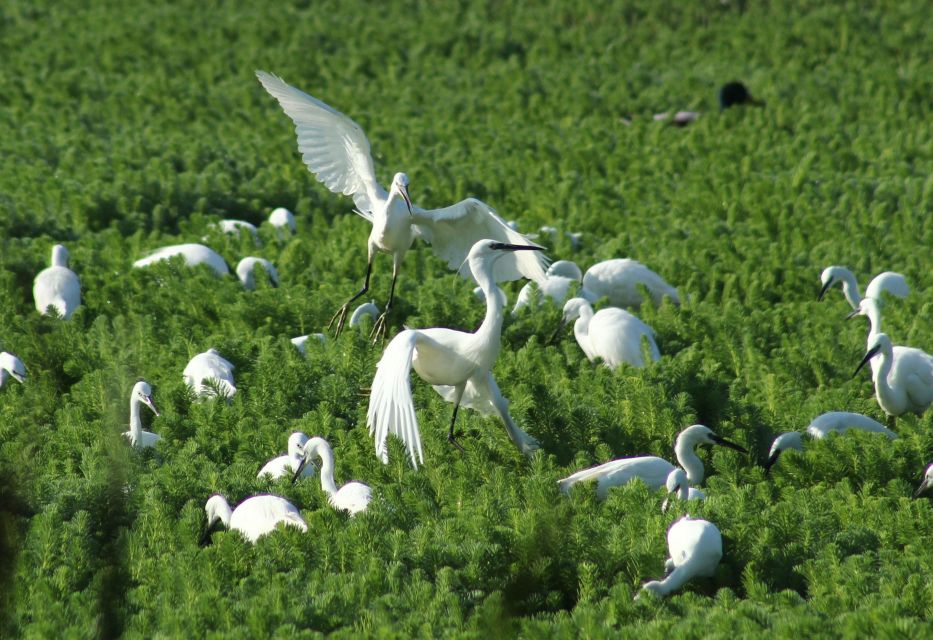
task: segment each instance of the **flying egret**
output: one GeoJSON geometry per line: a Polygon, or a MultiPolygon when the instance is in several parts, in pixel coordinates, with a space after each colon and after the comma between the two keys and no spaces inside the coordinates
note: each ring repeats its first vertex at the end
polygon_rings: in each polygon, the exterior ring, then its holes
{"type": "Polygon", "coordinates": [[[47,314],[50,306],[55,308],[62,319],[69,319],[80,305],[81,299],[81,291],[79,279],[76,275],[68,266],[69,255],[67,249],[61,244],[53,246],[51,254],[51,266],[41,271],[34,279],[33,293],[36,309],[42,314],[47,314]]]}
{"type": "Polygon", "coordinates": [[[712,577],[722,557],[722,538],[719,529],[707,520],[693,519],[688,514],[673,524],[668,531],[667,536],[668,547],[670,556],[665,563],[665,571],[668,575],[662,581],[650,581],[642,586],[643,591],[649,591],[659,596],[665,596],[678,589],[691,579],[698,576],[712,577]]]}
{"type": "Polygon", "coordinates": [[[326,340],[326,336],[322,333],[315,333],[296,337],[291,339],[291,343],[295,346],[298,351],[304,355],[306,354],[306,343],[311,337],[323,344],[326,340]]]}
{"type": "Polygon", "coordinates": [[[914,494],[914,498],[917,498],[924,493],[930,490],[933,485],[933,463],[930,463],[927,468],[923,479],[914,494]]]}
{"type": "MultiPolygon", "coordinates": [[[[854,309],[858,308],[859,302],[862,298],[855,278],[851,271],[845,267],[833,265],[823,270],[820,277],[822,286],[817,300],[822,300],[828,290],[834,286],[837,282],[841,282],[844,295],[850,306],[854,309]]],[[[895,272],[883,272],[873,278],[867,287],[865,297],[874,298],[880,300],[884,291],[899,297],[906,297],[909,293],[909,287],[904,276],[895,272]]]]}
{"type": "Polygon", "coordinates": [[[857,413],[833,411],[822,414],[813,419],[810,424],[803,432],[797,431],[786,432],[781,434],[774,440],[769,453],[769,457],[764,466],[767,474],[776,462],[783,451],[791,449],[803,451],[803,434],[815,439],[823,439],[831,433],[843,433],[850,430],[857,430],[883,434],[892,440],[898,435],[885,427],[880,423],[867,416],[857,413]]]}
{"type": "Polygon", "coordinates": [[[228,275],[229,268],[221,256],[211,249],[203,245],[194,243],[169,246],[156,250],[145,257],[136,261],[133,266],[138,268],[149,266],[163,260],[167,260],[176,256],[180,256],[184,259],[187,266],[192,267],[202,264],[206,264],[219,276],[228,275]]]}
{"type": "Polygon", "coordinates": [[[214,494],[207,502],[205,506],[207,521],[202,538],[202,543],[208,540],[212,526],[219,520],[227,528],[239,531],[253,544],[258,538],[275,530],[279,523],[298,528],[303,532],[307,532],[307,525],[297,508],[285,499],[277,496],[266,494],[254,496],[245,500],[232,510],[226,499],[221,494],[214,494]]]}
{"type": "Polygon", "coordinates": [[[20,383],[24,382],[27,376],[26,368],[21,360],[15,355],[5,351],[0,353],[0,387],[4,386],[10,377],[20,383]]]}
{"type": "Polygon", "coordinates": [[[704,492],[694,487],[690,487],[686,474],[683,469],[676,467],[669,474],[665,483],[665,487],[669,497],[664,500],[662,504],[662,511],[666,511],[671,500],[670,496],[674,493],[673,497],[681,501],[698,500],[705,500],[706,496],[704,492]]]}
{"type": "MultiPolygon", "coordinates": [[[[659,457],[651,456],[618,459],[577,472],[566,478],[558,481],[561,491],[568,495],[571,487],[579,482],[597,480],[597,498],[606,499],[610,488],[623,485],[638,477],[653,491],[665,486],[669,475],[676,469],[673,464],[659,457]]],[[[696,485],[702,483],[705,471],[702,461],[695,453],[694,447],[699,444],[714,444],[724,446],[747,454],[747,450],[737,444],[722,438],[704,425],[692,425],[679,433],[675,443],[675,455],[680,465],[686,472],[686,476],[690,484],[696,485]]]]}
{"type": "Polygon", "coordinates": [[[921,416],[933,403],[933,356],[917,348],[902,347],[895,358],[893,347],[889,337],[884,333],[878,333],[869,345],[868,350],[852,377],[870,360],[880,354],[881,363],[874,382],[878,404],[889,416],[896,417],[908,411],[921,416]]]}
{"type": "Polygon", "coordinates": [[[268,218],[268,222],[274,227],[278,229],[288,229],[291,233],[295,233],[297,229],[295,218],[292,212],[282,206],[273,210],[268,218]]]}
{"type": "Polygon", "coordinates": [[[364,317],[371,317],[376,320],[379,316],[379,309],[372,301],[359,305],[353,312],[349,322],[350,326],[358,326],[364,317]]]}
{"type": "Polygon", "coordinates": [[[579,284],[582,280],[583,274],[577,265],[571,261],[560,260],[551,264],[547,270],[545,279],[541,283],[530,282],[524,285],[519,294],[511,313],[514,317],[523,308],[535,303],[535,288],[540,294],[541,298],[538,302],[542,302],[547,298],[559,305],[564,303],[571,291],[572,287],[579,284]]]}
{"type": "MultiPolygon", "coordinates": [[[[385,333],[385,322],[393,303],[396,282],[404,256],[416,235],[432,245],[435,253],[453,269],[459,269],[476,241],[489,238],[503,243],[525,245],[530,244],[525,236],[515,231],[486,204],[471,197],[444,209],[426,210],[413,205],[408,192],[409,179],[405,173],[396,173],[387,192],[377,183],[369,142],[360,126],[345,115],[269,73],[257,71],[259,81],[295,123],[299,149],[309,170],[332,192],[352,196],[359,215],[373,223],[369,238],[366,275],[362,289],[342,305],[331,321],[340,335],[350,304],[368,291],[373,261],[377,250],[393,255],[393,275],[389,298],[383,313],[374,325],[373,334],[377,339],[385,333]]],[[[520,254],[501,259],[492,275],[496,282],[524,277],[537,281],[543,281],[546,258],[542,255],[520,254]]]]}
{"type": "Polygon", "coordinates": [[[302,466],[301,477],[312,477],[315,472],[314,464],[305,466],[301,463],[305,445],[308,441],[308,436],[301,432],[294,432],[288,437],[287,453],[268,461],[260,470],[256,477],[270,476],[274,480],[284,476],[293,474],[302,466]]]}
{"type": "Polygon", "coordinates": [[[642,341],[647,339],[651,360],[656,361],[660,359],[660,354],[654,338],[654,332],[648,325],[627,311],[614,307],[604,308],[594,314],[592,307],[585,298],[572,298],[565,303],[562,319],[553,337],[557,336],[563,326],[575,318],[574,329],[575,337],[579,345],[591,362],[599,358],[612,369],[623,363],[638,367],[646,366],[642,351],[642,341]]]}
{"type": "Polygon", "coordinates": [[[372,384],[367,419],[370,434],[375,436],[376,453],[384,462],[388,463],[387,435],[394,434],[403,441],[415,469],[423,460],[423,451],[409,383],[409,373],[412,368],[443,397],[454,405],[448,436],[450,442],[462,449],[455,439],[454,430],[458,409],[461,404],[487,414],[498,414],[503,421],[511,439],[528,456],[538,448],[538,442],[514,424],[508,412],[508,402],[502,395],[491,373],[501,345],[501,331],[505,298],[495,283],[493,275],[497,262],[510,252],[542,249],[533,245],[511,245],[488,239],[475,242],[467,258],[474,277],[484,291],[486,307],[485,319],[474,334],[443,328],[407,329],[397,334],[385,349],[372,384]]]}
{"type": "Polygon", "coordinates": [[[262,258],[249,256],[242,259],[238,264],[236,268],[236,274],[246,290],[253,290],[257,287],[254,275],[254,268],[258,266],[264,270],[268,277],[270,282],[273,287],[278,287],[279,281],[277,271],[271,262],[262,258]]]}
{"type": "Polygon", "coordinates": [[[234,365],[222,357],[216,349],[210,348],[205,352],[195,355],[189,362],[182,373],[185,382],[199,398],[211,397],[218,394],[231,398],[236,392],[233,373],[234,365]]]}
{"type": "Polygon", "coordinates": [[[160,414],[155,405],[152,396],[152,389],[148,383],[141,380],[135,384],[131,392],[130,405],[130,416],[129,431],[122,433],[130,442],[132,446],[140,449],[152,447],[161,439],[159,435],[142,429],[142,423],[140,415],[140,405],[145,404],[158,418],[160,414]]]}
{"type": "Polygon", "coordinates": [[[610,306],[639,308],[643,300],[638,286],[645,286],[655,306],[659,306],[665,296],[669,297],[672,303],[679,305],[680,300],[676,289],[670,285],[658,274],[636,260],[625,258],[623,259],[612,259],[597,263],[588,269],[583,277],[583,287],[580,293],[581,297],[593,302],[604,296],[608,297],[610,306]]]}
{"type": "Polygon", "coordinates": [[[321,463],[320,479],[323,491],[328,494],[331,505],[338,509],[346,511],[352,516],[367,509],[372,497],[372,492],[370,486],[354,481],[348,482],[338,489],[334,479],[334,459],[332,449],[327,441],[320,437],[313,437],[303,446],[303,455],[292,479],[293,483],[299,478],[301,474],[312,461],[315,456],[319,456],[321,463]]]}

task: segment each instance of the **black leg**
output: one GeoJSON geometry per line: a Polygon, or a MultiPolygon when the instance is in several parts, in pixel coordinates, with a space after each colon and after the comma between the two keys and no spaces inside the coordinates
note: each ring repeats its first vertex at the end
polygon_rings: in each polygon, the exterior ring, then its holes
{"type": "Polygon", "coordinates": [[[377,319],[373,326],[370,336],[373,344],[384,340],[386,332],[387,316],[392,307],[394,300],[394,292],[397,280],[397,271],[394,271],[390,291],[390,295],[384,311],[377,319]]]}
{"type": "Polygon", "coordinates": [[[367,269],[364,282],[362,289],[342,305],[331,319],[327,327],[328,331],[336,322],[335,338],[339,337],[345,323],[349,307],[351,304],[367,292],[369,288],[372,264],[371,258],[367,265],[367,269]]]}
{"type": "Polygon", "coordinates": [[[448,441],[452,444],[462,452],[466,451],[465,450],[456,439],[454,430],[455,426],[456,419],[459,407],[459,398],[457,404],[455,404],[450,424],[448,437],[448,441]]]}

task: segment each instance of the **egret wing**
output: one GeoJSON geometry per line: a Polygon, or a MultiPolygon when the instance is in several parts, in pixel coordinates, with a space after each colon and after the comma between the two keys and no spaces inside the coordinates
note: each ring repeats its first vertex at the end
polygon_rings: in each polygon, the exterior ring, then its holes
{"type": "Polygon", "coordinates": [[[417,469],[419,462],[423,465],[423,451],[410,386],[409,377],[418,336],[416,331],[406,330],[399,333],[387,346],[377,366],[377,371],[371,386],[370,399],[367,417],[369,432],[373,436],[377,455],[384,463],[388,464],[388,453],[386,441],[389,434],[394,434],[402,440],[408,452],[413,465],[417,469]]]}
{"type": "MultiPolygon", "coordinates": [[[[510,244],[527,245],[533,244],[527,237],[511,228],[491,207],[476,198],[468,198],[458,203],[442,209],[427,210],[417,207],[413,208],[413,217],[420,236],[431,245],[438,256],[447,261],[449,267],[455,269],[465,278],[473,278],[470,269],[463,264],[472,246],[479,240],[491,239],[510,244]]],[[[523,277],[541,283],[546,279],[547,258],[540,251],[517,251],[507,253],[497,260],[494,267],[493,275],[496,282],[516,280],[523,277]]]]}
{"type": "Polygon", "coordinates": [[[369,218],[377,202],[386,199],[387,195],[384,189],[377,183],[368,139],[360,126],[348,117],[324,103],[288,84],[276,76],[263,71],[257,71],[256,75],[263,86],[277,100],[284,111],[295,123],[299,151],[310,171],[332,192],[351,196],[363,216],[369,218]]]}
{"type": "Polygon", "coordinates": [[[566,478],[559,481],[560,488],[565,493],[569,491],[570,487],[577,483],[599,479],[608,476],[624,469],[639,465],[646,458],[625,458],[611,461],[600,465],[579,471],[566,478]]]}

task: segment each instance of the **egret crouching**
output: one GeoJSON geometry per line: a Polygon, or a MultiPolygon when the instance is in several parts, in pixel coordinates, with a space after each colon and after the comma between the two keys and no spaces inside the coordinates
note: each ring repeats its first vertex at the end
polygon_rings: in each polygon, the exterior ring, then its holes
{"type": "Polygon", "coordinates": [[[673,524],[668,531],[667,540],[670,557],[665,564],[666,578],[660,581],[651,581],[643,585],[642,589],[660,596],[665,596],[680,588],[688,581],[696,576],[713,577],[722,556],[722,539],[720,531],[714,524],[702,519],[693,519],[688,514],[673,524]]]}
{"type": "Polygon", "coordinates": [[[394,433],[404,443],[414,467],[423,462],[423,451],[409,383],[409,373],[412,368],[440,394],[455,405],[447,439],[460,449],[453,432],[460,403],[486,414],[498,414],[503,421],[511,439],[528,456],[538,448],[538,443],[514,424],[508,412],[508,402],[501,394],[491,372],[500,348],[503,317],[504,297],[495,284],[493,275],[497,262],[510,253],[525,250],[540,251],[541,247],[530,245],[511,245],[488,239],[475,242],[467,258],[474,277],[485,294],[486,312],[483,322],[474,334],[443,328],[401,331],[387,346],[380,361],[372,384],[367,419],[370,434],[375,436],[376,453],[384,463],[388,462],[387,436],[394,433]]]}
{"type": "Polygon", "coordinates": [[[143,430],[140,412],[140,405],[146,405],[158,418],[160,414],[155,405],[152,396],[152,389],[146,381],[139,381],[133,387],[130,400],[130,429],[122,434],[130,441],[132,446],[140,449],[152,447],[161,439],[157,434],[143,430]]]}
{"type": "Polygon", "coordinates": [[[253,290],[257,287],[254,274],[254,268],[258,266],[262,268],[268,278],[270,284],[274,287],[278,287],[279,283],[279,279],[276,269],[270,261],[262,258],[250,256],[242,259],[238,264],[236,268],[236,274],[246,290],[253,290]]]}
{"type": "Polygon", "coordinates": [[[183,371],[183,377],[185,382],[194,392],[199,397],[205,398],[219,395],[231,398],[236,392],[233,373],[234,365],[221,356],[216,349],[212,348],[205,352],[198,354],[191,359],[183,371]]]}
{"type": "Polygon", "coordinates": [[[644,300],[638,286],[645,287],[655,306],[660,306],[664,297],[668,297],[673,304],[679,305],[680,301],[677,290],[666,282],[661,276],[636,260],[626,258],[606,260],[590,267],[583,276],[583,287],[580,293],[581,297],[593,302],[604,296],[608,297],[610,306],[639,308],[644,300]]]}
{"type": "Polygon", "coordinates": [[[328,495],[331,505],[337,509],[347,511],[351,516],[366,510],[372,498],[372,492],[370,486],[354,481],[345,484],[338,489],[334,479],[334,461],[333,452],[329,444],[325,439],[318,437],[313,437],[304,446],[302,459],[293,476],[292,481],[296,481],[316,455],[321,460],[321,469],[320,473],[322,489],[328,495]]]}
{"type": "MultiPolygon", "coordinates": [[[[356,212],[373,225],[369,238],[366,274],[362,289],[343,304],[331,320],[337,335],[341,332],[351,304],[368,291],[373,260],[377,252],[382,251],[393,255],[393,275],[389,298],[383,313],[373,326],[374,339],[384,337],[386,318],[392,307],[396,282],[404,256],[416,235],[431,244],[436,254],[453,269],[458,269],[475,242],[488,237],[503,243],[528,245],[528,238],[512,229],[486,203],[470,198],[443,209],[425,210],[413,205],[408,192],[409,179],[405,173],[396,173],[387,193],[377,181],[368,139],[360,126],[348,117],[313,97],[289,85],[279,78],[263,71],[256,71],[259,81],[295,123],[298,147],[309,170],[332,192],[351,196],[357,208],[356,212]]],[[[514,256],[501,260],[493,274],[494,281],[513,280],[524,277],[537,281],[544,280],[546,260],[542,255],[530,256],[514,256]]]]}
{"type": "Polygon", "coordinates": [[[80,305],[81,299],[81,291],[79,279],[76,275],[68,266],[69,253],[63,245],[56,245],[52,248],[51,259],[51,266],[41,271],[34,279],[33,293],[36,309],[42,314],[48,314],[48,307],[53,307],[63,319],[69,319],[80,305]]]}
{"type": "Polygon", "coordinates": [[[283,498],[268,494],[251,497],[245,500],[232,510],[226,499],[221,494],[214,494],[205,505],[207,520],[201,542],[206,542],[209,537],[212,526],[219,520],[226,528],[241,532],[249,542],[255,543],[258,538],[275,530],[279,523],[295,527],[303,532],[307,532],[307,525],[296,507],[283,498]]]}

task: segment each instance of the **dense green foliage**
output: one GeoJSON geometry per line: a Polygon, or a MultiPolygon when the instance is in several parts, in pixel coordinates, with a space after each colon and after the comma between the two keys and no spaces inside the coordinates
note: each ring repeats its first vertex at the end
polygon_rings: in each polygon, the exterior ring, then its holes
{"type": "MultiPolygon", "coordinates": [[[[59,3],[6,0],[0,7],[0,347],[22,357],[30,379],[0,388],[0,637],[201,636],[213,629],[228,637],[382,636],[681,637],[753,635],[767,629],[780,637],[929,637],[933,603],[933,501],[909,499],[933,450],[933,414],[901,417],[896,442],[857,433],[812,443],[804,454],[786,454],[768,479],[759,466],[775,433],[803,427],[824,410],[850,410],[883,420],[866,374],[850,379],[865,344],[865,320],[842,321],[849,308],[837,291],[816,303],[819,271],[828,264],[847,264],[861,281],[888,268],[906,274],[913,293],[885,306],[885,328],[896,342],[932,350],[933,28],[924,3],[601,2],[460,3],[331,1],[275,6],[201,2],[59,3]],[[436,207],[476,195],[528,230],[547,224],[586,234],[578,252],[562,234],[549,244],[549,255],[581,263],[629,255],[657,270],[689,299],[683,306],[644,307],[639,315],[656,330],[663,360],[643,370],[592,366],[569,335],[555,347],[543,344],[559,317],[554,307],[506,321],[496,375],[518,423],[544,444],[535,460],[521,458],[498,421],[461,411],[462,455],[444,439],[451,407],[418,379],[412,382],[428,463],[415,473],[394,441],[388,467],[377,461],[365,425],[366,396],[380,353],[355,329],[299,355],[287,338],[319,330],[362,279],[368,225],[310,176],[297,155],[291,123],[254,79],[253,69],[268,69],[352,116],[369,134],[382,183],[407,170],[415,202],[436,207]],[[706,451],[708,503],[690,509],[720,526],[726,551],[716,578],[696,581],[669,599],[632,599],[641,583],[661,576],[671,515],[640,482],[614,491],[603,504],[585,487],[560,497],[555,480],[583,466],[625,455],[669,455],[677,431],[700,421],[752,452],[706,451]],[[371,510],[353,520],[330,508],[318,484],[258,481],[254,474],[296,428],[331,440],[340,481],[360,479],[376,489],[371,510]],[[310,531],[283,530],[250,546],[236,533],[216,532],[211,546],[198,546],[204,501],[219,490],[233,502],[269,490],[300,505],[310,531]],[[136,271],[129,266],[149,249],[203,237],[232,264],[252,253],[274,261],[283,285],[245,293],[238,281],[171,263],[136,271]],[[54,242],[66,243],[84,290],[83,306],[68,323],[37,315],[30,289],[54,242]],[[240,391],[232,403],[194,403],[180,376],[187,359],[213,345],[234,362],[240,391]],[[136,454],[123,442],[129,390],[137,376],[152,382],[163,417],[144,421],[164,437],[155,453],[136,454]],[[262,227],[263,246],[208,230],[221,217],[261,222],[276,205],[295,210],[300,232],[284,240],[262,227]],[[715,88],[733,77],[745,80],[768,107],[715,110],[715,88]],[[650,121],[656,110],[704,110],[699,122],[681,130],[650,121]]],[[[393,326],[475,328],[484,312],[464,282],[420,245],[406,259],[393,326]]],[[[381,306],[388,291],[390,260],[379,256],[372,295],[381,306]]]]}

